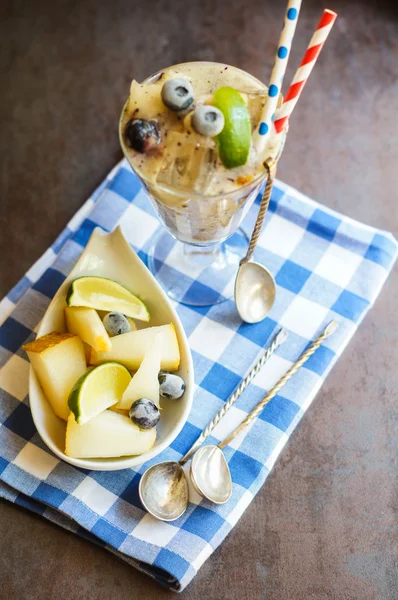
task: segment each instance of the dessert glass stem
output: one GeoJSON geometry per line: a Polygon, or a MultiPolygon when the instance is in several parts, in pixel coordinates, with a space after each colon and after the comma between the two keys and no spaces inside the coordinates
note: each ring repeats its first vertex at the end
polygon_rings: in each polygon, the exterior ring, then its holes
{"type": "Polygon", "coordinates": [[[178,241],[166,229],[160,228],[152,237],[150,246],[148,250],[148,267],[171,298],[181,303],[196,306],[209,306],[223,302],[233,294],[233,288],[234,278],[241,259],[245,256],[248,246],[248,237],[242,229],[238,229],[234,234],[225,241],[206,245],[194,245],[178,241]]]}
{"type": "Polygon", "coordinates": [[[183,246],[183,252],[186,259],[196,265],[204,266],[208,266],[216,261],[220,257],[222,256],[222,252],[221,245],[218,243],[213,245],[203,246],[195,246],[184,243],[183,246]]]}

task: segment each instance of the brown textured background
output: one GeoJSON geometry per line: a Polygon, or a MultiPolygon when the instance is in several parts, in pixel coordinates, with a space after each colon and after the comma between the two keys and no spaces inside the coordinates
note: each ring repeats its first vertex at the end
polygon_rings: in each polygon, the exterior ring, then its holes
{"type": "MultiPolygon", "coordinates": [[[[0,7],[0,296],[4,295],[55,238],[73,214],[121,156],[117,136],[117,120],[132,77],[140,79],[168,64],[197,59],[219,60],[239,66],[266,80],[270,72],[283,14],[284,0],[201,0],[86,0],[2,0],[0,7]]],[[[231,535],[207,562],[183,596],[185,600],[398,600],[398,530],[397,275],[392,275],[382,294],[295,433],[262,490],[231,535]]],[[[295,113],[278,177],[329,206],[368,223],[398,233],[398,10],[396,0],[329,0],[340,16],[295,113]]],[[[6,600],[97,600],[158,599],[171,597],[169,593],[104,551],[8,503],[0,502],[0,598],[6,600]]],[[[323,0],[304,0],[286,81],[290,79],[324,6],[323,0]]]]}

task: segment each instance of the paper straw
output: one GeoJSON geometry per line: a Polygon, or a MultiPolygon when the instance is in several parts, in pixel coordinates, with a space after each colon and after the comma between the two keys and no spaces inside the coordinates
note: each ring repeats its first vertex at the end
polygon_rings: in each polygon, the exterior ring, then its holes
{"type": "Polygon", "coordinates": [[[263,110],[258,127],[254,134],[254,144],[258,153],[263,152],[266,144],[266,140],[271,129],[273,116],[277,107],[278,100],[284,77],[294,35],[301,5],[301,0],[289,0],[287,6],[283,28],[280,37],[274,65],[271,75],[268,91],[268,98],[263,110]]]}
{"type": "Polygon", "coordinates": [[[283,130],[296,104],[314,66],[324,44],[336,20],[337,14],[331,10],[325,9],[307,49],[285,97],[281,108],[277,112],[274,122],[275,130],[279,133],[283,130]]]}

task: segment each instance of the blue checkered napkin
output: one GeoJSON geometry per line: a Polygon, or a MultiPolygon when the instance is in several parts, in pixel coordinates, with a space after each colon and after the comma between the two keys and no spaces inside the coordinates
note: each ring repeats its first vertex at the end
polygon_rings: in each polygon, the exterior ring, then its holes
{"type": "MultiPolygon", "coordinates": [[[[393,265],[397,252],[397,243],[391,235],[361,224],[329,210],[279,182],[275,185],[265,226],[256,253],[256,259],[270,268],[277,281],[277,299],[270,316],[258,325],[242,324],[231,300],[206,309],[176,305],[188,336],[194,360],[197,389],[191,414],[180,435],[162,455],[136,470],[128,469],[117,472],[88,472],[59,461],[46,447],[37,434],[30,414],[28,395],[28,361],[20,345],[34,338],[34,332],[53,295],[78,258],[96,225],[109,230],[120,224],[129,240],[144,262],[151,237],[159,225],[146,196],[127,164],[122,162],[72,220],[53,245],[0,304],[0,495],[102,545],[172,589],[182,590],[236,523],[263,483],[286,442],[367,311],[375,300],[393,265]],[[225,451],[233,479],[233,496],[226,505],[216,506],[204,501],[191,489],[189,510],[178,521],[167,523],[156,521],[142,510],[136,491],[140,475],[151,463],[181,457],[258,357],[274,332],[282,325],[289,330],[289,339],[277,352],[213,433],[208,442],[216,443],[229,433],[333,317],[339,322],[340,328],[311,358],[299,372],[267,406],[251,428],[234,440],[225,451]]],[[[189,292],[200,293],[209,283],[201,272],[193,279],[189,273],[177,273],[189,292]]],[[[253,206],[244,223],[247,234],[251,232],[258,206],[253,206]]],[[[175,275],[172,265],[173,247],[172,243],[161,267],[175,275]]],[[[221,278],[215,294],[226,294],[225,283],[221,278]]]]}

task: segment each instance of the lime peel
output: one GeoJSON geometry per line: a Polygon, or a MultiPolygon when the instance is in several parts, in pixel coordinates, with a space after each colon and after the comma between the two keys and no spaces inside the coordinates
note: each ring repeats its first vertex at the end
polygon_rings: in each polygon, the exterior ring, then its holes
{"type": "Polygon", "coordinates": [[[244,165],[247,161],[249,154],[251,142],[251,123],[250,114],[246,104],[240,93],[232,87],[220,87],[214,94],[213,99],[213,105],[219,109],[224,115],[225,123],[223,130],[216,138],[220,158],[224,166],[229,169],[244,165]]]}
{"type": "Polygon", "coordinates": [[[148,322],[150,318],[149,311],[143,302],[129,290],[124,286],[109,278],[90,276],[83,276],[74,280],[71,285],[67,294],[66,301],[69,306],[83,306],[105,311],[117,311],[129,317],[148,322]]]}
{"type": "Polygon", "coordinates": [[[74,385],[68,399],[68,406],[74,416],[77,423],[83,424],[120,401],[124,392],[128,386],[131,380],[131,375],[128,369],[120,363],[116,362],[107,362],[92,369],[80,377],[74,385]]]}

